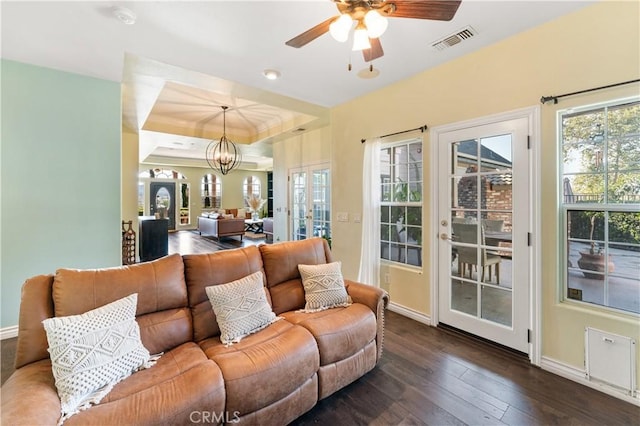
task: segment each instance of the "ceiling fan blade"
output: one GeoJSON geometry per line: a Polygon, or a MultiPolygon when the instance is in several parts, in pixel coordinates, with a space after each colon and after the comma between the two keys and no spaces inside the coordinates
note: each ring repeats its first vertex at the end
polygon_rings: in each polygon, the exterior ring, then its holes
{"type": "Polygon", "coordinates": [[[450,21],[456,13],[462,0],[392,0],[388,2],[395,4],[395,11],[388,17],[393,17],[450,21]]]}
{"type": "Polygon", "coordinates": [[[379,38],[370,38],[369,40],[372,48],[362,50],[365,62],[369,62],[373,60],[383,56],[384,54],[379,38]]]}
{"type": "Polygon", "coordinates": [[[334,16],[317,25],[293,38],[285,43],[287,45],[292,47],[299,48],[305,45],[319,37],[329,31],[329,26],[338,16],[334,16]]]}

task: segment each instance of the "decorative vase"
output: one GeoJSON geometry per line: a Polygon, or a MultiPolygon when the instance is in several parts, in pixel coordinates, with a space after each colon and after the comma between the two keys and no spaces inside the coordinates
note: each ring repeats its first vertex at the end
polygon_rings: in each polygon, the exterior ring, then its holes
{"type": "MultiPolygon", "coordinates": [[[[578,265],[583,271],[584,277],[591,279],[604,280],[605,264],[605,256],[601,254],[593,254],[589,252],[580,252],[581,257],[578,261],[578,265]],[[602,275],[588,272],[586,271],[593,271],[603,273],[602,275]]],[[[614,272],[615,266],[611,257],[609,254],[608,265],[608,272],[610,273],[614,272]]]]}
{"type": "Polygon", "coordinates": [[[259,220],[259,213],[257,211],[253,211],[252,214],[252,220],[256,221],[259,220]]]}

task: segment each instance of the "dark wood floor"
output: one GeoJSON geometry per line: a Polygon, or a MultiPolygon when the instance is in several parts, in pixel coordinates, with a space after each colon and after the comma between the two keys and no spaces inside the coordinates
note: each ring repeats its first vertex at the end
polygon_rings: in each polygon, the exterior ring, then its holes
{"type": "Polygon", "coordinates": [[[462,425],[627,425],[640,424],[640,407],[623,401],[532,366],[525,357],[460,334],[422,324],[388,311],[383,358],[375,369],[354,383],[324,400],[294,423],[298,425],[325,424],[373,425],[462,425]]]}
{"type": "MultiPolygon", "coordinates": [[[[427,326],[389,311],[387,316],[383,357],[376,368],[349,386],[320,402],[310,411],[295,421],[294,425],[425,425],[502,425],[640,425],[640,407],[631,404],[534,367],[523,357],[503,349],[451,331],[427,326]]],[[[169,237],[174,239],[174,252],[192,252],[194,246],[203,251],[213,251],[220,248],[189,234],[176,233],[169,237]],[[186,239],[192,239],[191,250],[187,248],[186,239]],[[185,239],[180,246],[179,238],[185,239]]],[[[2,384],[13,370],[16,338],[1,341],[2,384]]]]}

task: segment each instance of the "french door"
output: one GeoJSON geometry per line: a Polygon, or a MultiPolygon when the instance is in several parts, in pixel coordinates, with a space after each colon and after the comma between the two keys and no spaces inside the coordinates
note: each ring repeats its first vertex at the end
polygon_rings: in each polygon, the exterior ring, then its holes
{"type": "Polygon", "coordinates": [[[530,166],[527,142],[529,123],[527,116],[465,127],[438,134],[438,321],[523,352],[529,353],[527,334],[530,314],[530,195],[530,166]]]}
{"type": "Polygon", "coordinates": [[[330,237],[331,233],[330,222],[330,170],[327,164],[323,164],[290,170],[289,178],[290,186],[289,218],[290,240],[301,240],[315,236],[330,237]]]}

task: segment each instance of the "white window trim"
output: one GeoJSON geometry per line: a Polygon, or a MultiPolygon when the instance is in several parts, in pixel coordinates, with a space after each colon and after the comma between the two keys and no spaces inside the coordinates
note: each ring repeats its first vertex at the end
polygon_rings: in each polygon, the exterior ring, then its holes
{"type": "MultiPolygon", "coordinates": [[[[401,137],[381,143],[380,148],[381,151],[386,149],[404,145],[408,147],[411,143],[418,142],[422,143],[422,156],[421,163],[422,181],[421,179],[422,190],[421,201],[417,202],[385,202],[380,199],[380,206],[392,206],[422,207],[421,224],[420,226],[422,235],[422,241],[420,246],[421,254],[420,266],[391,260],[380,257],[381,265],[402,269],[412,272],[422,272],[424,263],[425,236],[424,205],[425,194],[424,163],[424,138],[419,136],[406,139],[401,137]]],[[[380,239],[379,244],[382,243],[382,239],[380,239]]],[[[412,244],[411,247],[418,247],[412,244]]],[[[382,196],[382,191],[380,195],[382,196]]]]}
{"type": "Polygon", "coordinates": [[[567,266],[568,258],[567,253],[568,247],[567,210],[585,210],[627,211],[631,208],[640,208],[637,204],[604,204],[586,203],[565,205],[563,198],[563,192],[561,188],[564,172],[563,162],[562,119],[563,115],[590,111],[640,101],[640,97],[632,96],[563,109],[556,112],[556,128],[558,156],[558,187],[557,191],[558,199],[558,210],[559,218],[558,222],[561,228],[559,232],[560,242],[560,251],[561,281],[557,291],[557,298],[558,302],[576,306],[593,311],[606,312],[635,317],[640,317],[640,313],[624,310],[614,307],[583,301],[568,298],[568,270],[567,266]]]}

